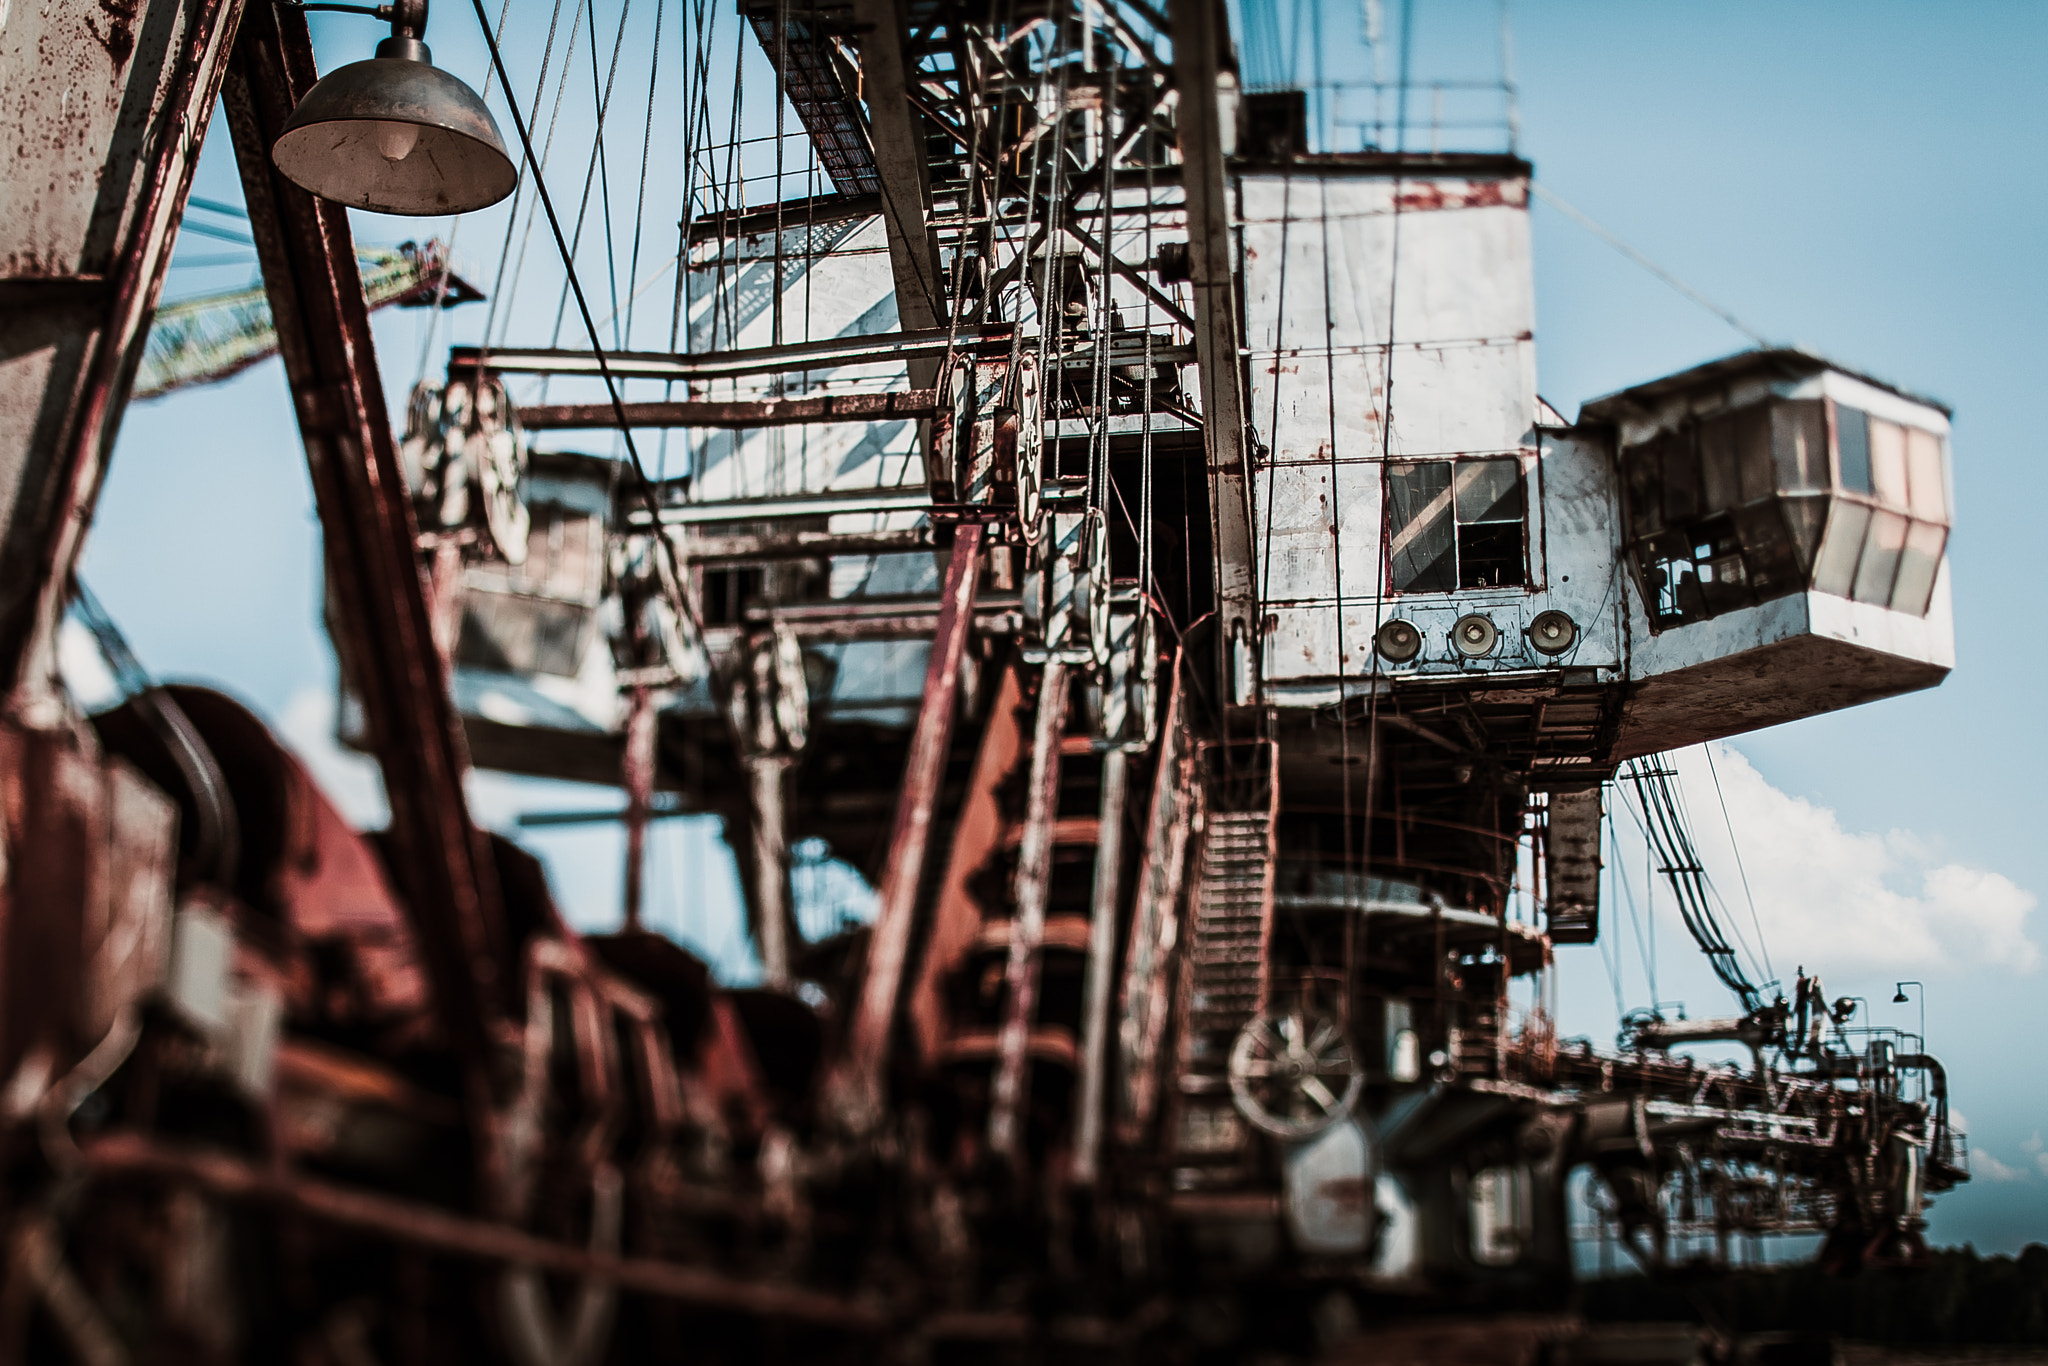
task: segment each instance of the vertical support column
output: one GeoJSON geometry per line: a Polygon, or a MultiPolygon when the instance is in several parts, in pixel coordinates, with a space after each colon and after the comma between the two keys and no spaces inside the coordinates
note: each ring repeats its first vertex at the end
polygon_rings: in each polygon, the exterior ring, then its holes
{"type": "Polygon", "coordinates": [[[1254,522],[1250,473],[1247,467],[1242,367],[1230,230],[1230,210],[1218,92],[1229,28],[1218,0],[1171,0],[1175,79],[1181,95],[1176,116],[1189,234],[1189,263],[1197,326],[1195,334],[1211,500],[1220,636],[1224,644],[1225,695],[1240,705],[1255,701],[1259,631],[1251,528],[1254,522]]]}
{"type": "Polygon", "coordinates": [[[55,665],[54,639],[165,275],[189,186],[241,19],[241,0],[149,0],[107,8],[61,0],[15,0],[11,12],[0,6],[0,87],[11,135],[0,171],[0,482],[0,696],[19,688],[47,695],[55,665]]]}
{"type": "MultiPolygon", "coordinates": [[[[909,73],[903,50],[905,26],[899,0],[853,0],[854,21],[859,34],[863,98],[867,106],[902,329],[916,331],[945,325],[944,294],[938,252],[926,226],[929,203],[928,173],[919,115],[908,100],[909,73]]],[[[937,362],[911,361],[911,387],[930,388],[937,362]]]]}
{"type": "Polygon", "coordinates": [[[781,989],[791,981],[793,947],[785,789],[790,757],[779,754],[760,754],[746,757],[751,812],[749,845],[754,897],[756,947],[762,962],[765,986],[781,989]]]}
{"type": "Polygon", "coordinates": [[[1104,1121],[1111,984],[1119,926],[1119,892],[1129,760],[1123,749],[1112,749],[1104,756],[1098,839],[1092,896],[1090,937],[1083,992],[1084,1009],[1079,1103],[1071,1175],[1077,1184],[1092,1185],[1097,1178],[1104,1121]]]}
{"type": "Polygon", "coordinates": [[[642,929],[644,894],[646,837],[656,765],[656,715],[650,687],[635,685],[629,691],[622,768],[627,804],[625,813],[626,859],[624,874],[624,928],[631,933],[642,929]]]}
{"type": "Polygon", "coordinates": [[[830,1103],[841,1125],[856,1133],[870,1131],[881,1118],[883,1074],[912,932],[937,795],[945,767],[957,697],[961,663],[971,628],[985,532],[979,524],[966,524],[956,530],[916,725],[911,741],[860,992],[849,1027],[847,1049],[831,1087],[830,1103]]]}
{"type": "Polygon", "coordinates": [[[1060,749],[1067,698],[1067,667],[1056,654],[1046,663],[1040,687],[1028,781],[1026,819],[1019,852],[1006,974],[1006,1001],[990,1108],[989,1141],[991,1150],[1014,1161],[1021,1155],[1021,1112],[1026,1099],[1029,1037],[1036,1011],[1040,958],[1051,869],[1053,828],[1057,809],[1060,749]]]}
{"type": "Polygon", "coordinates": [[[464,1061],[479,1141],[493,1126],[492,1024],[515,990],[497,877],[486,839],[469,818],[463,785],[469,756],[434,640],[410,497],[397,459],[345,208],[311,197],[274,170],[269,150],[293,108],[318,77],[305,16],[295,8],[259,4],[246,15],[223,96],[283,362],[293,395],[322,529],[334,635],[346,679],[361,698],[370,748],[379,761],[391,809],[392,864],[427,960],[437,1014],[450,1044],[464,1061]]]}

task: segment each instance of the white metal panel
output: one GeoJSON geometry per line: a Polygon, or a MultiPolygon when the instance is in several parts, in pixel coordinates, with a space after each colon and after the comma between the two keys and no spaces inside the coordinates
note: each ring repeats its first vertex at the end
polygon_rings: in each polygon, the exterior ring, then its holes
{"type": "MultiPolygon", "coordinates": [[[[1536,400],[1526,180],[1518,176],[1395,176],[1351,167],[1298,167],[1240,180],[1241,242],[1252,425],[1259,439],[1255,543],[1266,610],[1265,679],[1290,700],[1333,698],[1338,673],[1361,678],[1373,672],[1372,634],[1392,616],[1443,618],[1437,645],[1416,668],[1460,671],[1534,666],[1519,632],[1540,608],[1522,590],[1485,596],[1499,605],[1504,644],[1497,659],[1474,664],[1448,652],[1448,622],[1472,605],[1459,594],[1396,600],[1384,596],[1382,461],[1526,452],[1525,467],[1534,470],[1536,400]]],[[[1544,540],[1539,478],[1528,481],[1532,583],[1543,582],[1544,540]]]]}
{"type": "Polygon", "coordinates": [[[1346,600],[1368,599],[1380,593],[1381,465],[1374,463],[1350,461],[1335,465],[1325,462],[1268,466],[1260,481],[1262,556],[1260,564],[1263,599],[1269,603],[1337,600],[1339,588],[1346,600]]]}
{"type": "Polygon", "coordinates": [[[1533,343],[1514,342],[1435,345],[1398,345],[1392,353],[1392,432],[1387,451],[1392,458],[1442,456],[1516,450],[1531,442],[1534,416],[1533,343]]]}

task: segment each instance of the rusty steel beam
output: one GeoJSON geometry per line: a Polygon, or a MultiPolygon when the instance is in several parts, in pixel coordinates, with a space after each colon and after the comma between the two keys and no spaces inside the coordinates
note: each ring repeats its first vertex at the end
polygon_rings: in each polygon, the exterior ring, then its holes
{"type": "MultiPolygon", "coordinates": [[[[985,346],[1008,346],[1014,323],[990,323],[950,329],[930,328],[880,334],[866,334],[720,352],[693,353],[606,351],[605,367],[615,379],[706,380],[890,362],[930,361],[934,367],[947,353],[973,353],[985,346]]],[[[594,352],[568,348],[481,348],[461,345],[450,349],[450,371],[482,366],[495,373],[598,376],[603,372],[594,352]]],[[[930,388],[933,381],[928,379],[912,388],[930,388]]]]}
{"type": "Polygon", "coordinates": [[[222,1153],[174,1148],[129,1132],[91,1140],[84,1149],[87,1170],[99,1179],[158,1179],[197,1185],[227,1199],[279,1205],[320,1222],[360,1230],[415,1247],[481,1261],[527,1267],[563,1277],[607,1281],[623,1289],[703,1307],[865,1333],[883,1329],[886,1320],[872,1308],[797,1287],[742,1279],[703,1268],[652,1259],[614,1256],[538,1237],[507,1225],[482,1221],[421,1203],[299,1176],[222,1153]]]}
{"type": "Polygon", "coordinates": [[[1060,755],[1068,693],[1067,665],[1056,655],[1045,664],[1041,680],[1029,768],[1025,818],[1014,883],[1014,905],[1006,969],[1005,1008],[990,1106],[989,1143],[991,1151],[1014,1162],[1022,1155],[1022,1113],[1027,1097],[1029,1050],[1041,972],[1039,949],[1044,937],[1058,799],[1060,755]]]}
{"type": "MultiPolygon", "coordinates": [[[[928,490],[921,485],[846,489],[768,497],[710,500],[672,504],[661,508],[661,523],[672,527],[722,522],[779,522],[797,518],[901,512],[930,513],[931,507],[928,490]]],[[[651,519],[646,511],[636,509],[626,516],[629,526],[647,526],[651,519]]]]}
{"type": "MultiPolygon", "coordinates": [[[[802,424],[852,423],[928,419],[937,411],[935,393],[929,389],[895,393],[854,393],[753,401],[683,401],[622,404],[628,428],[714,428],[747,429],[802,424]]],[[[538,405],[518,409],[519,424],[526,430],[614,429],[620,425],[615,407],[606,403],[538,405]]]]}
{"type": "Polygon", "coordinates": [[[1248,702],[1247,670],[1256,667],[1260,634],[1251,533],[1255,521],[1248,467],[1240,338],[1218,90],[1229,30],[1220,0],[1170,0],[1175,76],[1180,92],[1176,123],[1182,158],[1204,438],[1207,451],[1219,626],[1225,649],[1225,696],[1234,702],[1248,702]]]}
{"type": "MultiPolygon", "coordinates": [[[[910,103],[910,72],[904,53],[906,21],[900,0],[851,0],[860,56],[862,95],[866,106],[901,323],[908,330],[942,327],[947,317],[944,281],[937,245],[929,233],[930,197],[927,153],[918,114],[910,103]]],[[[913,383],[927,388],[934,380],[912,365],[913,383]]]]}
{"type": "Polygon", "coordinates": [[[982,558],[983,527],[970,523],[957,529],[943,589],[918,718],[913,734],[878,898],[878,910],[843,1055],[832,1080],[828,1102],[840,1123],[855,1132],[868,1132],[880,1121],[884,1102],[883,1076],[908,956],[936,805],[947,758],[958,695],[961,664],[972,623],[982,558]]]}
{"type": "Polygon", "coordinates": [[[825,531],[802,531],[747,535],[690,536],[679,546],[683,559],[691,564],[710,565],[914,552],[930,549],[934,543],[934,528],[923,526],[870,532],[836,533],[825,531]]]}
{"type": "Polygon", "coordinates": [[[172,246],[241,15],[242,0],[160,1],[103,7],[44,0],[0,10],[0,94],[14,138],[0,169],[0,694],[48,687],[55,662],[54,639],[170,260],[172,246]]]}
{"type": "MultiPolygon", "coordinates": [[[[935,611],[902,610],[869,614],[851,614],[834,617],[788,617],[788,626],[799,641],[807,645],[862,641],[931,640],[938,629],[942,614],[935,611]]],[[[975,636],[1012,637],[1022,628],[1022,617],[1014,605],[976,608],[970,630],[975,636]]],[[[785,620],[779,611],[748,620],[785,620]]],[[[733,628],[713,628],[706,636],[716,642],[718,631],[733,628]]]]}
{"type": "Polygon", "coordinates": [[[246,16],[223,97],[249,213],[307,457],[323,538],[334,638],[346,680],[361,699],[370,749],[379,761],[391,810],[392,862],[431,972],[436,1010],[447,1040],[466,1064],[472,1114],[483,1124],[490,1101],[492,1024],[516,987],[497,880],[486,838],[470,820],[463,787],[469,756],[434,641],[410,498],[397,460],[345,208],[313,197],[276,173],[269,152],[289,114],[317,77],[306,20],[299,10],[261,4],[246,16]]]}

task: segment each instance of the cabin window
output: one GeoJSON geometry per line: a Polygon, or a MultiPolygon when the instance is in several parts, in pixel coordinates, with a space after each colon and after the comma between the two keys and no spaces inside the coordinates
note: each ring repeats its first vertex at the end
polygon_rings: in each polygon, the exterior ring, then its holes
{"type": "Polygon", "coordinates": [[[702,613],[704,626],[729,626],[742,624],[747,609],[760,601],[764,587],[764,572],[759,567],[710,568],[703,571],[702,613]]]}
{"type": "Polygon", "coordinates": [[[1939,434],[1892,422],[1830,400],[1774,400],[1697,420],[1623,449],[1623,482],[1633,554],[1653,624],[1662,627],[1698,620],[1809,589],[1924,616],[1944,547],[1948,523],[1945,446],[1939,434]]]}
{"type": "Polygon", "coordinates": [[[1391,463],[1387,475],[1390,536],[1390,582],[1396,592],[1434,592],[1526,585],[1525,500],[1521,462],[1514,457],[1391,463]]]}

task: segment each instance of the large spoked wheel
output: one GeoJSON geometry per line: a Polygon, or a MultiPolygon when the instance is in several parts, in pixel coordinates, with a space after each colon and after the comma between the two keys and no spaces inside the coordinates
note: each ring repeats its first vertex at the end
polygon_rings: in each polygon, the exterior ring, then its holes
{"type": "Polygon", "coordinates": [[[1044,478],[1042,416],[1035,358],[1022,357],[1016,378],[1015,403],[1018,414],[1017,444],[1015,457],[1019,521],[1026,540],[1035,543],[1040,533],[1039,522],[1044,478]]]}
{"type": "Polygon", "coordinates": [[[1262,1015],[1245,1026],[1237,1036],[1229,1061],[1229,1080],[1236,1106],[1253,1125],[1279,1138],[1295,1142],[1315,1136],[1347,1117],[1356,1105],[1365,1079],[1351,1044],[1334,1018],[1298,1011],[1262,1015]]]}

